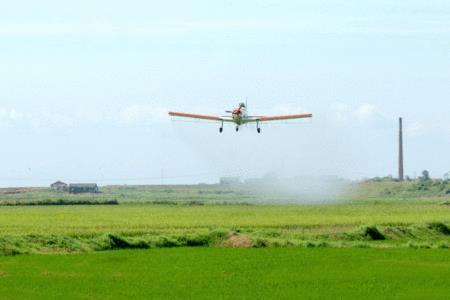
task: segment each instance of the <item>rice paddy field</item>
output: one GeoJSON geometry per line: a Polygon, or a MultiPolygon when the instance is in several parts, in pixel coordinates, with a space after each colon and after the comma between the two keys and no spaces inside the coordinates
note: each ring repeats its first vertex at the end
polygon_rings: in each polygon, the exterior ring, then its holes
{"type": "Polygon", "coordinates": [[[279,249],[177,248],[176,249],[124,250],[77,255],[39,255],[0,257],[0,299],[226,299],[448,299],[450,280],[450,262],[447,250],[411,249],[303,249],[287,248],[279,249]]]}
{"type": "Polygon", "coordinates": [[[450,198],[442,183],[431,185],[427,191],[414,192],[415,184],[382,183],[350,188],[350,193],[335,198],[311,199],[301,195],[260,194],[248,189],[238,189],[216,185],[180,186],[124,186],[102,187],[99,194],[70,195],[41,188],[0,191],[0,299],[121,299],[126,298],[155,299],[281,299],[365,298],[384,299],[444,299],[450,292],[450,198]]]}

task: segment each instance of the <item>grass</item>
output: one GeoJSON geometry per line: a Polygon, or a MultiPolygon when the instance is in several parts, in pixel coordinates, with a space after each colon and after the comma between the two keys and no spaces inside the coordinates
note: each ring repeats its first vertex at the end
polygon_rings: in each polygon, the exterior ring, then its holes
{"type": "Polygon", "coordinates": [[[421,189],[417,197],[403,197],[416,188],[412,182],[400,187],[398,183],[368,182],[349,197],[313,203],[301,196],[259,195],[251,191],[218,186],[167,186],[104,187],[99,194],[72,195],[41,189],[9,190],[0,195],[0,299],[122,299],[127,298],[150,299],[296,299],[300,297],[312,299],[335,298],[422,299],[429,298],[444,299],[449,293],[450,208],[447,197],[440,193],[441,185],[427,183],[428,193],[421,189]],[[116,205],[79,205],[84,203],[110,203],[116,205]],[[379,192],[382,187],[387,187],[390,193],[379,192]],[[230,249],[244,247],[250,249],[230,249]]]}
{"type": "Polygon", "coordinates": [[[266,249],[178,248],[166,249],[116,251],[79,255],[35,255],[15,257],[0,257],[0,299],[196,299],[337,299],[342,298],[365,299],[446,299],[450,293],[450,263],[448,250],[392,249],[266,249]]]}
{"type": "MultiPolygon", "coordinates": [[[[104,186],[99,194],[70,195],[41,188],[0,190],[0,254],[89,252],[116,249],[197,246],[208,246],[213,247],[234,245],[225,238],[238,234],[242,244],[257,247],[407,247],[449,248],[450,243],[449,227],[450,223],[450,206],[441,204],[449,198],[437,197],[434,190],[426,198],[416,197],[405,199],[398,197],[382,197],[374,192],[386,188],[396,190],[395,194],[410,190],[418,183],[408,182],[404,184],[396,182],[364,182],[346,200],[342,198],[329,201],[312,202],[299,195],[278,195],[278,200],[270,200],[276,193],[262,196],[244,185],[238,188],[216,185],[174,186],[104,186]],[[116,205],[66,205],[70,203],[112,204],[116,205]],[[366,190],[366,197],[362,197],[362,190],[366,190]]],[[[440,187],[442,183],[429,182],[432,188],[440,187]]]]}
{"type": "Polygon", "coordinates": [[[252,205],[248,206],[234,205],[177,206],[167,205],[129,204],[109,206],[51,206],[21,207],[1,207],[0,212],[0,231],[6,235],[37,234],[76,234],[106,232],[143,232],[155,230],[201,228],[260,228],[269,227],[276,228],[357,226],[371,224],[383,225],[390,224],[411,224],[435,222],[450,223],[450,211],[448,207],[433,203],[411,203],[398,201],[386,203],[373,202],[313,205],[252,205]]]}
{"type": "Polygon", "coordinates": [[[146,203],[172,203],[183,204],[191,202],[200,203],[290,203],[305,202],[310,200],[326,202],[326,200],[365,199],[409,199],[440,198],[448,201],[450,194],[450,180],[419,180],[400,182],[391,179],[379,180],[372,180],[356,183],[352,183],[337,179],[330,180],[322,179],[305,178],[265,182],[258,184],[247,184],[231,186],[227,185],[202,184],[196,185],[136,185],[132,186],[122,185],[100,187],[100,193],[92,194],[71,194],[54,191],[48,188],[18,188],[0,189],[0,206],[4,203],[15,204],[66,201],[70,203],[93,201],[101,202],[110,201],[117,201],[121,203],[135,202],[146,203]]]}
{"type": "Polygon", "coordinates": [[[149,248],[171,246],[189,246],[193,245],[212,246],[221,245],[221,239],[225,236],[236,233],[251,239],[254,246],[262,245],[280,247],[359,247],[363,246],[378,247],[409,247],[412,243],[436,248],[450,246],[450,236],[447,232],[450,221],[450,212],[448,207],[432,201],[377,201],[308,205],[205,205],[201,206],[179,205],[126,204],[110,206],[25,206],[1,207],[0,212],[0,254],[97,251],[111,249],[111,235],[137,246],[131,246],[123,248],[149,248]],[[207,242],[197,242],[206,238],[207,242]]]}
{"type": "Polygon", "coordinates": [[[38,188],[20,189],[28,191],[24,193],[8,194],[0,193],[0,204],[40,203],[62,201],[67,201],[68,203],[92,201],[102,202],[111,201],[117,201],[121,203],[136,203],[177,204],[188,204],[193,201],[197,203],[219,203],[228,202],[232,203],[249,201],[254,202],[266,200],[273,200],[275,197],[260,197],[263,195],[255,194],[253,189],[243,187],[236,189],[236,187],[216,185],[199,185],[151,186],[144,185],[140,186],[106,186],[100,188],[100,193],[72,194],[56,191],[46,188],[38,188]]]}
{"type": "Polygon", "coordinates": [[[355,197],[370,198],[375,197],[408,199],[434,197],[450,197],[450,180],[441,180],[437,179],[433,180],[416,180],[400,182],[392,179],[378,181],[376,180],[369,180],[358,184],[354,186],[353,191],[355,197]]]}

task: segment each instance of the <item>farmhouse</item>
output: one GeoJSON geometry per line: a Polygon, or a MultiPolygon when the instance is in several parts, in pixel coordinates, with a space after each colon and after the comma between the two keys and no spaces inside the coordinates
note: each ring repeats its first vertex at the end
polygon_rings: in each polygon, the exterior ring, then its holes
{"type": "Polygon", "coordinates": [[[83,184],[69,184],[68,189],[69,193],[75,194],[82,193],[98,193],[99,190],[97,184],[93,183],[87,183],[83,184]]]}
{"type": "Polygon", "coordinates": [[[61,181],[57,181],[50,185],[51,189],[58,191],[66,191],[68,186],[67,184],[61,181]]]}

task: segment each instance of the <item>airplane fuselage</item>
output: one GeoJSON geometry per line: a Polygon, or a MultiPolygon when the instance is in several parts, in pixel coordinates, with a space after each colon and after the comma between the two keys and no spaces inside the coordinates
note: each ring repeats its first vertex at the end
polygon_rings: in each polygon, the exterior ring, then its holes
{"type": "Polygon", "coordinates": [[[248,116],[247,109],[244,107],[238,107],[232,111],[232,119],[235,124],[239,126],[240,125],[244,124],[248,116]]]}

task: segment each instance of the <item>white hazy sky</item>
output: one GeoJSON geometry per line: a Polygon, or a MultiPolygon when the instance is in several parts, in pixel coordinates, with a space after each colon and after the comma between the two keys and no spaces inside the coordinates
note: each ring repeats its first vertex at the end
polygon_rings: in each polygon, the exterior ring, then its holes
{"type": "Polygon", "coordinates": [[[220,175],[258,176],[274,171],[283,176],[308,175],[336,175],[354,179],[396,173],[397,143],[397,117],[405,118],[405,172],[412,176],[426,168],[437,178],[450,170],[450,2],[446,0],[372,1],[322,1],[318,0],[292,1],[2,1],[0,12],[0,185],[45,185],[57,179],[72,181],[95,181],[99,183],[159,183],[162,169],[167,183],[215,182],[220,175]],[[215,124],[172,122],[167,116],[167,110],[220,114],[244,100],[247,95],[251,114],[273,114],[312,111],[315,115],[314,121],[299,124],[263,126],[263,134],[257,135],[253,125],[236,134],[230,125],[221,136],[215,124]]]}

